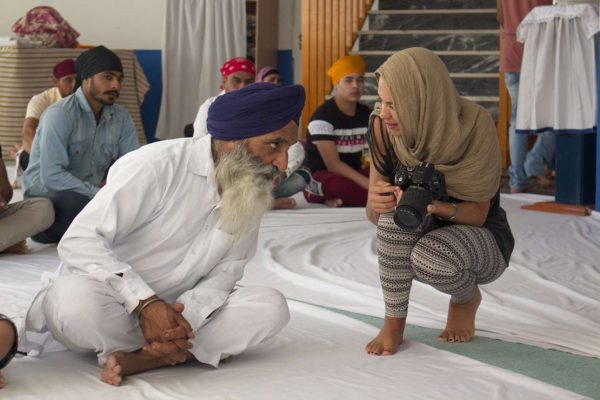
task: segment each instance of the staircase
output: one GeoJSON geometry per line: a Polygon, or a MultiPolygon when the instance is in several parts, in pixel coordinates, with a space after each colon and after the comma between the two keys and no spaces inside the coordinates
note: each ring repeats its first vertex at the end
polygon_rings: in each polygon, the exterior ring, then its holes
{"type": "Polygon", "coordinates": [[[480,104],[490,112],[496,121],[498,117],[499,59],[499,28],[496,18],[496,0],[378,0],[374,4],[358,37],[351,53],[361,55],[367,64],[366,87],[362,102],[372,106],[377,98],[377,88],[374,72],[388,57],[397,51],[411,47],[425,47],[435,52],[444,61],[459,94],[480,104]]]}

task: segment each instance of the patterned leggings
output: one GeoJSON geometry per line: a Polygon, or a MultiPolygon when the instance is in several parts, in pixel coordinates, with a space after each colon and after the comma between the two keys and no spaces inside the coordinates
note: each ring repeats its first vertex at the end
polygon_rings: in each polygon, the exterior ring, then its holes
{"type": "Polygon", "coordinates": [[[484,228],[465,225],[452,225],[435,229],[433,218],[429,216],[424,226],[415,231],[405,231],[394,223],[392,213],[380,215],[377,233],[377,246],[380,276],[386,309],[386,317],[406,317],[410,290],[413,279],[429,284],[440,291],[451,295],[451,301],[455,303],[465,303],[474,295],[477,285],[492,282],[502,274],[507,265],[491,232],[484,228]]]}

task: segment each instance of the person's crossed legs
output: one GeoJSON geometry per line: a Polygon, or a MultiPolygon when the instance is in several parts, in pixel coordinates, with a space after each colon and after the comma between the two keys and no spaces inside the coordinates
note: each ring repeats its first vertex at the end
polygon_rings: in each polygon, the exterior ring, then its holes
{"type": "Polygon", "coordinates": [[[70,349],[79,352],[97,352],[99,364],[105,366],[100,378],[108,384],[119,385],[124,377],[148,370],[183,362],[196,361],[217,367],[222,359],[235,355],[266,340],[281,330],[289,321],[289,313],[285,299],[279,292],[273,289],[258,287],[240,288],[233,291],[220,309],[214,311],[207,322],[194,332],[195,337],[189,340],[191,348],[179,352],[173,357],[161,355],[153,350],[154,345],[148,346],[137,319],[128,313],[119,300],[121,296],[106,284],[90,277],[75,275],[58,278],[49,289],[44,300],[43,308],[48,327],[54,337],[70,349]]]}

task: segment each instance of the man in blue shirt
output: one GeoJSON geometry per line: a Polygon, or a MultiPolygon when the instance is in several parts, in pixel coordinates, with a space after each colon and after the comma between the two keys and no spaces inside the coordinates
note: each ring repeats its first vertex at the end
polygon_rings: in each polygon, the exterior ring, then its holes
{"type": "Polygon", "coordinates": [[[43,114],[33,142],[30,163],[23,177],[24,197],[45,197],[50,199],[53,204],[55,212],[55,223],[45,231],[32,237],[36,241],[44,243],[58,242],[75,217],[100,189],[104,185],[107,171],[114,161],[125,154],[139,147],[136,131],[131,117],[125,109],[113,103],[119,96],[123,75],[123,68],[118,56],[103,46],[98,46],[82,53],[75,62],[78,88],[75,93],[50,106],[43,114]]]}

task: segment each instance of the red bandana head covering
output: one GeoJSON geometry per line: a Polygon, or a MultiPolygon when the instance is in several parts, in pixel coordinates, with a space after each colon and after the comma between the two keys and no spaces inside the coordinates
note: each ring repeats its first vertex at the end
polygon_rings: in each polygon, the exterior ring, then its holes
{"type": "Polygon", "coordinates": [[[220,71],[223,77],[224,78],[236,72],[242,71],[251,73],[252,75],[256,75],[254,63],[250,60],[246,58],[240,57],[236,57],[225,62],[220,69],[220,71]]]}
{"type": "Polygon", "coordinates": [[[59,79],[65,76],[70,75],[75,75],[75,63],[73,59],[65,59],[56,64],[53,69],[53,74],[54,78],[59,79]]]}
{"type": "Polygon", "coordinates": [[[56,47],[71,48],[76,46],[79,33],[74,29],[70,25],[60,14],[57,10],[48,6],[39,6],[30,10],[21,18],[13,24],[12,30],[19,38],[27,38],[32,40],[41,41],[43,47],[56,47]]]}

